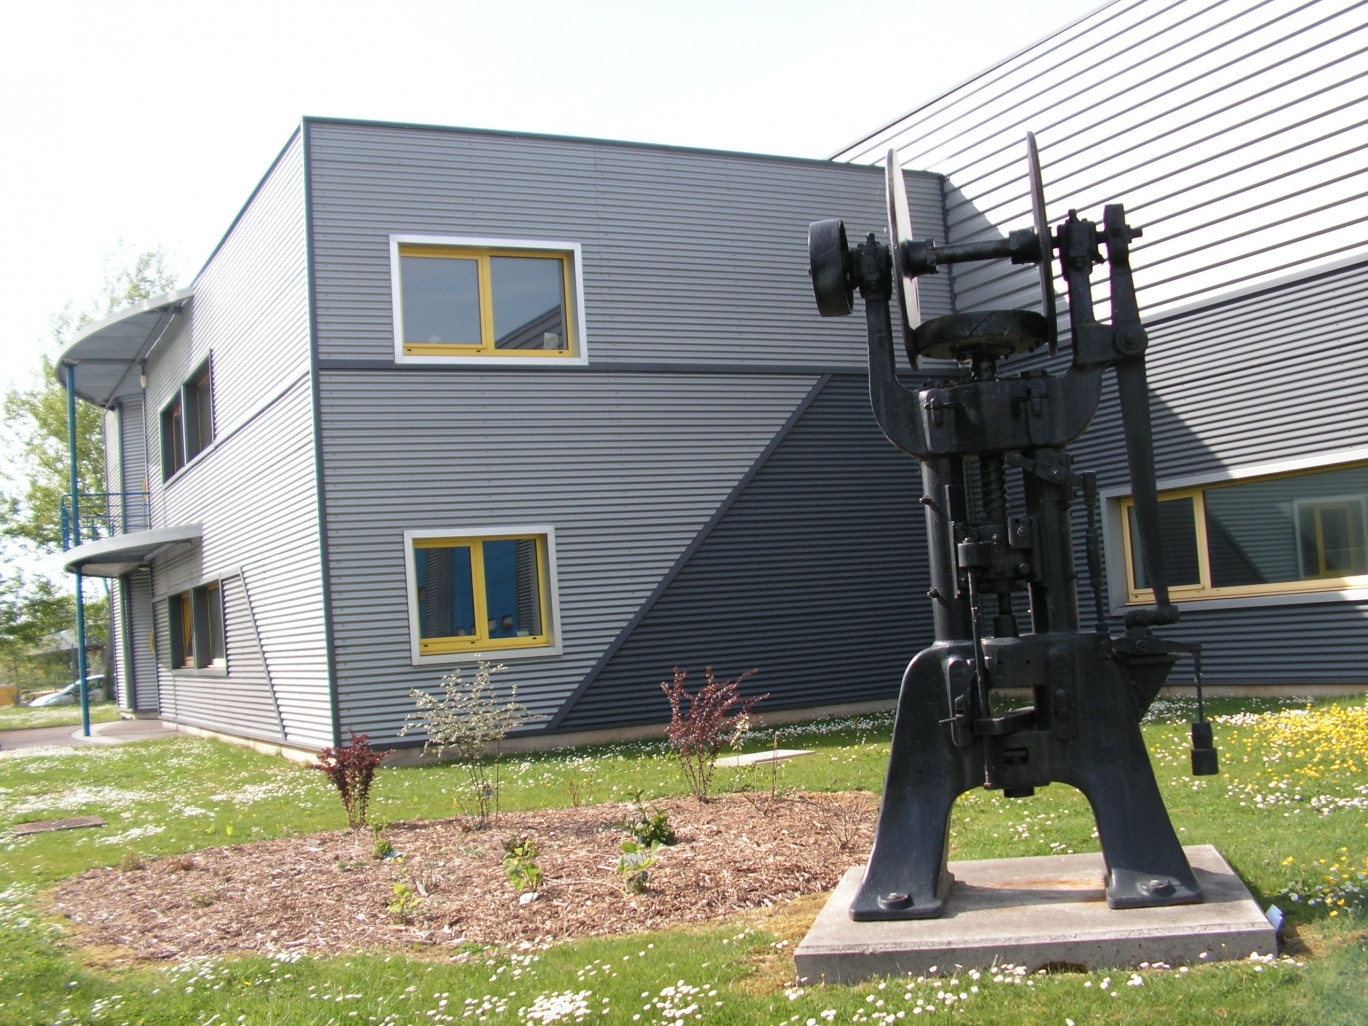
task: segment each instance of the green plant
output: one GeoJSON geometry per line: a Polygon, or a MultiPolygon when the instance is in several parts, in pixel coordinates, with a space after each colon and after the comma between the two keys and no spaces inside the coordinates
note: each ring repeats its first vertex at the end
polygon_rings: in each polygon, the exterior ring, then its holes
{"type": "Polygon", "coordinates": [[[374,842],[372,854],[374,859],[378,861],[382,861],[389,860],[397,856],[396,850],[388,840],[381,836],[377,836],[374,842]]]}
{"type": "Polygon", "coordinates": [[[627,890],[632,893],[641,893],[645,890],[649,875],[648,871],[657,863],[656,853],[661,846],[660,842],[645,844],[634,840],[622,842],[621,853],[616,868],[627,890]]]}
{"type": "Polygon", "coordinates": [[[743,736],[752,726],[751,709],[769,695],[742,697],[739,686],[757,671],[747,671],[732,681],[717,680],[709,665],[705,670],[706,684],[696,693],[691,693],[683,686],[688,672],[675,667],[672,682],[660,682],[670,704],[671,721],[666,730],[668,741],[691,791],[701,801],[707,801],[717,755],[726,746],[738,747],[743,736]]]}
{"type": "Polygon", "coordinates": [[[145,868],[145,862],[136,850],[129,849],[122,858],[120,862],[120,869],[124,872],[133,872],[145,868]]]}
{"type": "Polygon", "coordinates": [[[417,689],[409,692],[418,710],[407,717],[401,735],[417,729],[425,733],[424,752],[435,751],[440,759],[450,752],[467,773],[467,781],[455,798],[480,829],[489,827],[493,817],[497,816],[499,789],[498,766],[501,744],[508,733],[525,725],[533,719],[528,709],[516,701],[516,687],[510,688],[508,701],[500,700],[491,678],[506,668],[480,658],[474,679],[467,682],[459,668],[441,679],[441,693],[436,695],[417,689]]]}
{"type": "Polygon", "coordinates": [[[511,835],[504,843],[503,867],[510,883],[517,891],[537,891],[543,879],[542,871],[534,862],[539,853],[531,840],[511,835]]]}
{"type": "Polygon", "coordinates": [[[675,832],[669,822],[667,813],[662,810],[648,809],[642,804],[639,792],[629,812],[620,824],[638,844],[646,846],[665,845],[674,845],[677,840],[675,832]]]}
{"type": "Polygon", "coordinates": [[[403,925],[412,924],[414,917],[414,912],[423,900],[407,883],[397,882],[392,885],[393,895],[386,903],[387,911],[390,917],[395,923],[403,925]]]}
{"type": "Polygon", "coordinates": [[[387,754],[373,751],[370,747],[368,735],[359,735],[350,730],[350,743],[336,748],[330,747],[323,749],[318,763],[313,767],[324,772],[338,791],[346,814],[349,828],[355,830],[365,825],[370,792],[378,766],[387,754]]]}

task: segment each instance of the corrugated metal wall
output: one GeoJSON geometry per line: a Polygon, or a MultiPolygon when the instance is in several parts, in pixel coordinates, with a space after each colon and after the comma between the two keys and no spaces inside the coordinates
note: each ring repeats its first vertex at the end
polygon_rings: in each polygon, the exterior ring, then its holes
{"type": "MultiPolygon", "coordinates": [[[[1152,332],[1149,359],[1160,483],[1303,457],[1333,464],[1337,454],[1368,444],[1368,269],[1365,265],[1368,174],[1362,156],[1368,101],[1368,6],[1349,0],[1116,0],[850,146],[838,159],[873,163],[895,146],[903,164],[946,175],[948,238],[961,242],[1029,225],[1023,138],[1029,128],[1039,137],[1050,216],[1056,224],[1070,207],[1096,219],[1107,202],[1124,202],[1130,222],[1146,232],[1132,254],[1142,312],[1152,332]]],[[[1367,603],[1330,595],[1188,607],[1175,633],[1206,644],[1208,678],[1217,683],[1363,683],[1368,677],[1367,603]]],[[[1035,304],[1033,274],[982,264],[954,275],[955,302],[960,309],[1035,304]]],[[[1108,380],[1098,421],[1072,450],[1081,467],[1100,471],[1104,485],[1125,485],[1114,385],[1108,380]]]]}
{"type": "MultiPolygon", "coordinates": [[[[410,665],[402,531],[529,525],[555,527],[563,654],[510,660],[502,681],[518,684],[520,700],[549,718],[596,665],[827,371],[864,375],[865,346],[862,320],[824,321],[816,314],[807,273],[806,228],[810,220],[844,215],[855,232],[883,225],[883,191],[878,171],[823,163],[606,143],[388,126],[309,122],[321,413],[334,641],[342,724],[388,741],[413,707],[407,690],[436,683],[443,665],[410,665]],[[388,240],[390,232],[574,241],[582,246],[589,366],[580,368],[395,367],[388,240]]],[[[789,519],[823,502],[831,453],[812,452],[808,474],[792,471],[789,519]]],[[[714,581],[719,609],[742,604],[764,566],[744,562],[714,581]]],[[[939,220],[940,182],[934,175],[910,175],[913,202],[924,224],[939,220]]],[[[829,575],[880,573],[888,558],[871,545],[858,566],[833,542],[829,575]]],[[[840,392],[850,418],[875,432],[862,387],[840,392]]],[[[813,632],[806,641],[815,648],[846,650],[849,638],[813,632]]],[[[699,626],[694,616],[675,626],[682,644],[697,645],[699,626]]],[[[881,638],[899,668],[916,645],[881,638]]],[[[596,717],[599,728],[635,719],[635,710],[621,709],[596,717]]],[[[935,284],[928,303],[949,309],[946,282],[935,284]]],[[[842,701],[842,686],[830,680],[816,702],[842,701]]],[[[791,527],[780,518],[772,529],[777,543],[791,527]]],[[[671,667],[651,669],[652,683],[671,667]]]]}
{"type": "Polygon", "coordinates": [[[631,624],[604,663],[586,682],[555,724],[561,730],[593,730],[606,722],[658,723],[669,718],[668,704],[658,685],[678,664],[700,682],[705,665],[727,679],[754,668],[746,693],[770,695],[757,711],[895,698],[906,664],[933,634],[924,549],[919,470],[915,461],[894,449],[878,431],[868,407],[866,378],[844,374],[824,382],[815,398],[689,552],[638,621],[631,624]]]}
{"type": "Polygon", "coordinates": [[[148,448],[160,453],[159,414],[176,390],[212,353],[215,442],[169,482],[162,483],[159,465],[150,473],[154,525],[202,523],[202,544],[154,563],[152,592],[157,625],[162,716],[181,722],[266,739],[283,739],[306,747],[331,744],[331,709],[323,621],[322,575],[313,442],[302,144],[298,139],[286,150],[197,281],[187,318],[154,351],[148,365],[148,448]],[[207,580],[224,580],[227,676],[169,670],[166,597],[207,580]],[[251,610],[240,583],[250,581],[251,610]]]}
{"type": "MultiPolygon", "coordinates": [[[[1368,114],[1368,8],[1354,0],[1117,0],[845,149],[837,159],[875,163],[891,145],[899,150],[903,167],[936,171],[948,178],[948,238],[958,242],[1030,224],[1023,138],[1028,129],[1038,135],[1050,216],[1057,222],[1069,208],[1098,213],[1107,202],[1125,202],[1131,222],[1146,232],[1133,251],[1141,308],[1152,316],[1235,287],[1265,284],[1333,258],[1368,252],[1364,223],[1368,218],[1368,168],[1361,157],[1368,114]]],[[[956,299],[962,309],[1028,304],[1030,277],[982,267],[955,273],[956,299]]]]}

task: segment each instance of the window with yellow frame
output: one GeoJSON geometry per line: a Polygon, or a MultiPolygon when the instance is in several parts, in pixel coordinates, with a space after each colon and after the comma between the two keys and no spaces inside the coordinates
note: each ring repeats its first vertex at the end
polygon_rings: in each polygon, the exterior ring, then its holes
{"type": "Polygon", "coordinates": [[[417,636],[417,655],[428,656],[468,652],[498,651],[551,645],[548,536],[530,533],[488,537],[413,537],[409,538],[413,621],[417,636]]]}
{"type": "MultiPolygon", "coordinates": [[[[1229,482],[1160,493],[1160,530],[1171,597],[1176,601],[1342,590],[1368,586],[1368,465],[1360,464],[1229,482]]],[[[1122,523],[1129,602],[1153,602],[1131,500],[1122,501],[1122,523]]]]}
{"type": "Polygon", "coordinates": [[[398,240],[396,244],[396,327],[404,356],[575,357],[579,351],[574,314],[574,252],[569,250],[449,244],[398,240]]]}

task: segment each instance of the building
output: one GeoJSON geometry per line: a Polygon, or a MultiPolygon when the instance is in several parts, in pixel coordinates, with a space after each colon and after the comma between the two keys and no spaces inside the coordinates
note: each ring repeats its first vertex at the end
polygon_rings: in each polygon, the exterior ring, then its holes
{"type": "MultiPolygon", "coordinates": [[[[863,329],[817,317],[807,275],[806,224],[850,205],[872,223],[883,206],[880,170],[837,163],[450,129],[305,119],[190,287],[90,325],[60,358],[79,398],[105,407],[112,496],[85,498],[82,522],[102,528],[67,554],[68,569],[113,580],[115,669],[121,706],[183,725],[307,751],[337,743],[350,729],[392,746],[413,703],[408,693],[483,655],[508,667],[497,679],[540,718],[533,731],[583,735],[669,720],[661,682],[678,666],[730,677],[750,669],[769,710],[888,702],[930,619],[915,589],[921,552],[916,467],[885,443],[868,413],[863,329]]],[[[940,178],[907,175],[921,217],[939,218],[940,178]]]]}
{"type": "MultiPolygon", "coordinates": [[[[1052,220],[1121,200],[1145,236],[1134,248],[1135,277],[1146,322],[1160,484],[1181,637],[1203,641],[1208,684],[1360,689],[1368,680],[1368,234],[1368,172],[1360,139],[1368,112],[1368,20],[1351,0],[1115,0],[878,129],[826,162],[449,129],[305,119],[191,287],[90,327],[61,357],[78,396],[108,409],[111,530],[67,554],[70,569],[115,579],[115,651],[120,703],[186,725],[313,751],[356,730],[390,745],[412,704],[407,693],[481,653],[501,661],[544,734],[614,733],[667,718],[657,684],[676,665],[733,675],[756,666],[769,711],[890,701],[908,657],[931,639],[916,468],[879,436],[867,407],[862,325],[814,316],[802,236],[809,221],[840,215],[853,230],[884,232],[882,156],[898,149],[919,232],[958,243],[1029,225],[1023,137],[1038,136],[1052,220]]],[[[1120,427],[1106,397],[1097,423],[1071,451],[1104,482],[1108,611],[1148,598],[1130,553],[1120,427]]],[[[981,265],[926,280],[924,314],[1038,303],[1034,274],[981,265]]]]}

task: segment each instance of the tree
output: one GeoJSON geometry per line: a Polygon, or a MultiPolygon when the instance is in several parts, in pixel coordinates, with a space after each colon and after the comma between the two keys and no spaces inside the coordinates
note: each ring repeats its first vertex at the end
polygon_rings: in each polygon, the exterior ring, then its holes
{"type": "MultiPolygon", "coordinates": [[[[38,353],[41,375],[31,387],[7,389],[3,406],[4,421],[13,446],[11,458],[17,465],[19,488],[5,487],[0,494],[0,534],[29,544],[41,552],[57,552],[61,549],[60,498],[70,491],[70,459],[67,437],[68,420],[67,393],[57,380],[56,356],[82,327],[117,310],[174,288],[175,278],[163,248],[140,253],[123,270],[111,271],[107,262],[104,290],[90,310],[74,314],[70,304],[52,319],[52,336],[45,351],[38,353]]],[[[105,492],[105,461],[101,409],[78,402],[76,419],[78,479],[82,493],[105,492]]]]}
{"type": "MultiPolygon", "coordinates": [[[[124,260],[122,252],[107,258],[104,286],[99,296],[83,310],[75,313],[70,303],[53,318],[51,337],[35,354],[39,374],[29,387],[11,387],[4,395],[3,416],[7,446],[3,458],[7,472],[0,490],[0,538],[12,542],[0,571],[0,666],[7,675],[33,678],[57,673],[32,653],[44,637],[73,626],[75,601],[58,583],[22,567],[40,555],[60,552],[62,544],[60,521],[61,498],[70,491],[67,392],[57,380],[56,357],[81,328],[124,307],[175,288],[175,278],[167,253],[160,247],[124,260]]],[[[82,494],[106,491],[103,410],[78,401],[76,421],[77,472],[82,494]]],[[[90,635],[108,637],[108,607],[102,597],[87,606],[87,625],[90,635]]]]}

